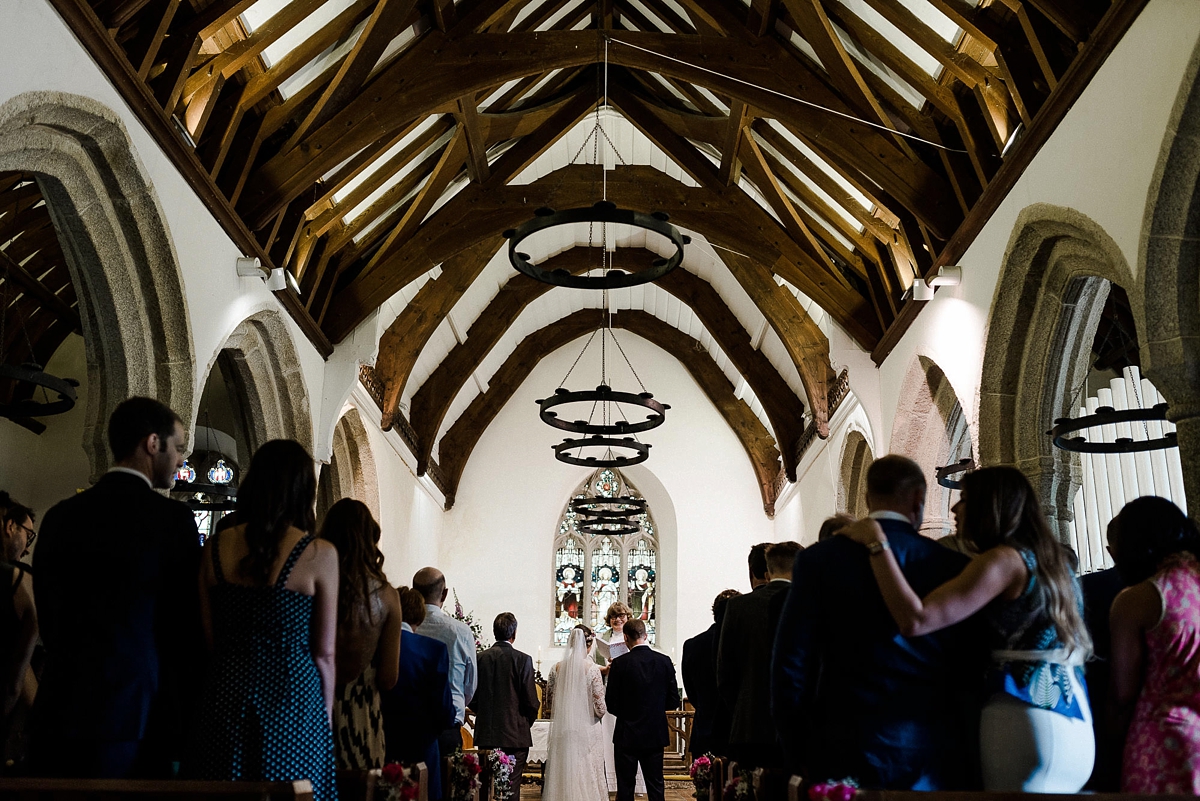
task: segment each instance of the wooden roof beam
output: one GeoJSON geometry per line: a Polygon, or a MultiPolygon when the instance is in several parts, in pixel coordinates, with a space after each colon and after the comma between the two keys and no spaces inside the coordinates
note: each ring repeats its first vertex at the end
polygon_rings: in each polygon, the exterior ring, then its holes
{"type": "MultiPolygon", "coordinates": [[[[515,275],[471,325],[463,342],[457,345],[413,395],[409,418],[422,447],[417,455],[419,475],[429,462],[435,438],[455,397],[527,305],[553,288],[523,275],[515,275]]],[[[782,452],[793,456],[804,425],[804,405],[762,353],[752,347],[749,334],[710,284],[683,269],[676,269],[656,283],[691,308],[759,398],[782,445],[782,452]]],[[[596,248],[575,247],[547,260],[551,269],[564,269],[579,274],[597,265],[596,248]]],[[[790,456],[785,469],[795,481],[795,464],[790,456]]],[[[414,363],[419,353],[409,356],[414,363]]]]}
{"type": "Polygon", "coordinates": [[[374,0],[374,7],[367,23],[351,51],[343,61],[338,71],[314,106],[304,118],[282,149],[289,149],[302,140],[308,131],[322,124],[361,91],[376,64],[388,45],[401,29],[402,25],[416,6],[416,0],[374,0]]]}
{"type": "MultiPolygon", "coordinates": [[[[644,312],[623,311],[613,317],[613,326],[641,336],[676,357],[714,404],[738,437],[746,451],[759,484],[766,514],[774,514],[774,482],[779,470],[779,453],[772,438],[746,404],[736,399],[728,379],[707,353],[695,348],[693,338],[644,312]]],[[[590,309],[577,312],[527,337],[494,375],[488,391],[477,396],[443,438],[441,444],[441,465],[451,489],[447,496],[447,506],[451,505],[464,469],[473,449],[487,427],[542,358],[604,324],[603,311],[590,309]]]]}
{"type": "MultiPolygon", "coordinates": [[[[394,127],[391,121],[407,120],[471,91],[477,91],[511,77],[542,73],[550,69],[590,64],[596,60],[598,31],[544,32],[533,40],[508,34],[467,35],[450,41],[431,35],[385,71],[388,90],[377,97],[359,98],[306,140],[309,146],[278,155],[258,172],[252,203],[242,203],[252,224],[265,224],[287,200],[330,166],[379,138],[380,131],[394,127]],[[432,57],[436,49],[439,70],[417,70],[413,67],[432,57]]],[[[819,142],[821,148],[838,155],[906,204],[939,236],[948,236],[961,216],[949,185],[925,163],[912,161],[877,132],[733,82],[716,79],[687,65],[709,62],[728,63],[746,79],[791,93],[805,93],[835,109],[846,105],[780,45],[765,39],[753,54],[757,63],[749,63],[741,43],[712,37],[614,33],[615,37],[637,42],[657,52],[672,51],[679,62],[618,45],[610,47],[611,61],[635,69],[653,70],[739,98],[773,116],[793,123],[819,142]]]]}

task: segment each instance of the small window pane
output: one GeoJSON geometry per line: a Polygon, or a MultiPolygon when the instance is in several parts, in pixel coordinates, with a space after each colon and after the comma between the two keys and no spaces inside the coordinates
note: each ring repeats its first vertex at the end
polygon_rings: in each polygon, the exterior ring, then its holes
{"type": "Polygon", "coordinates": [[[554,645],[566,645],[570,632],[579,621],[580,615],[580,601],[583,590],[582,582],[584,577],[584,553],[578,540],[573,536],[569,536],[556,553],[554,645]]]}
{"type": "Polygon", "coordinates": [[[640,538],[635,548],[629,552],[628,583],[629,605],[632,609],[634,618],[643,620],[646,624],[650,644],[655,642],[655,625],[656,551],[645,538],[640,538]]]}

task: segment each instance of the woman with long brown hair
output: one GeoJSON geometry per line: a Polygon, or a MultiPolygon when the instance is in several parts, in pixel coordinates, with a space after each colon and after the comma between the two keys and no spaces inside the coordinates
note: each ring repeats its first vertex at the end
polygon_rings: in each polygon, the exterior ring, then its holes
{"type": "Polygon", "coordinates": [[[203,779],[260,781],[311,780],[315,801],[336,801],[331,720],[333,702],[338,584],[338,562],[335,547],[313,536],[316,478],[313,459],[303,446],[291,440],[274,440],[263,445],[254,455],[238,493],[236,525],[213,535],[206,544],[200,572],[201,613],[211,658],[197,732],[194,763],[187,771],[203,779]]]}
{"type": "Polygon", "coordinates": [[[337,547],[340,574],[337,610],[336,681],[337,685],[334,707],[334,736],[339,768],[357,770],[381,768],[386,757],[380,692],[390,690],[398,680],[402,620],[399,595],[388,583],[383,570],[384,557],[378,546],[382,531],[366,504],[350,498],[342,498],[330,508],[323,522],[320,537],[337,547]]]}
{"type": "Polygon", "coordinates": [[[960,535],[980,553],[957,577],[921,597],[912,590],[889,547],[886,535],[875,519],[864,519],[841,531],[869,548],[871,565],[887,607],[904,637],[919,637],[959,623],[981,612],[993,647],[988,698],[981,716],[981,757],[985,790],[1074,793],[1088,780],[1094,762],[1095,744],[1082,668],[1091,651],[1091,640],[1082,617],[1081,597],[1068,550],[1056,540],[1043,515],[1033,487],[1021,472],[1011,467],[991,467],[964,476],[961,499],[952,507],[960,535]]]}

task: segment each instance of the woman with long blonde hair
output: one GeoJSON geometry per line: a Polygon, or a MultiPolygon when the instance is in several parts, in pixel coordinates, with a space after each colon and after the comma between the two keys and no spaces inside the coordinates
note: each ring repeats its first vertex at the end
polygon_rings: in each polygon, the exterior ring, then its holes
{"type": "Polygon", "coordinates": [[[841,531],[869,548],[871,566],[888,609],[904,637],[921,636],[960,623],[980,612],[993,648],[988,694],[981,718],[981,760],[985,790],[1074,793],[1083,787],[1093,768],[1095,745],[1082,667],[1093,647],[1081,614],[1081,595],[1067,548],[1056,540],[1043,515],[1034,489],[1020,471],[1010,467],[991,467],[964,476],[961,498],[953,508],[960,535],[980,553],[959,575],[922,597],[913,591],[888,546],[886,534],[875,520],[867,518],[841,531]]]}

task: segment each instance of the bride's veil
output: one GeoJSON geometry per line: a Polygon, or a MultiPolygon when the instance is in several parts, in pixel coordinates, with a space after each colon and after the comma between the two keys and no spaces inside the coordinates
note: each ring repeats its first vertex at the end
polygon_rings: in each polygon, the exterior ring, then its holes
{"type": "Polygon", "coordinates": [[[588,757],[592,726],[596,723],[588,674],[589,659],[584,630],[576,628],[570,633],[566,656],[557,667],[549,741],[544,798],[548,801],[594,801],[587,789],[588,757]]]}

